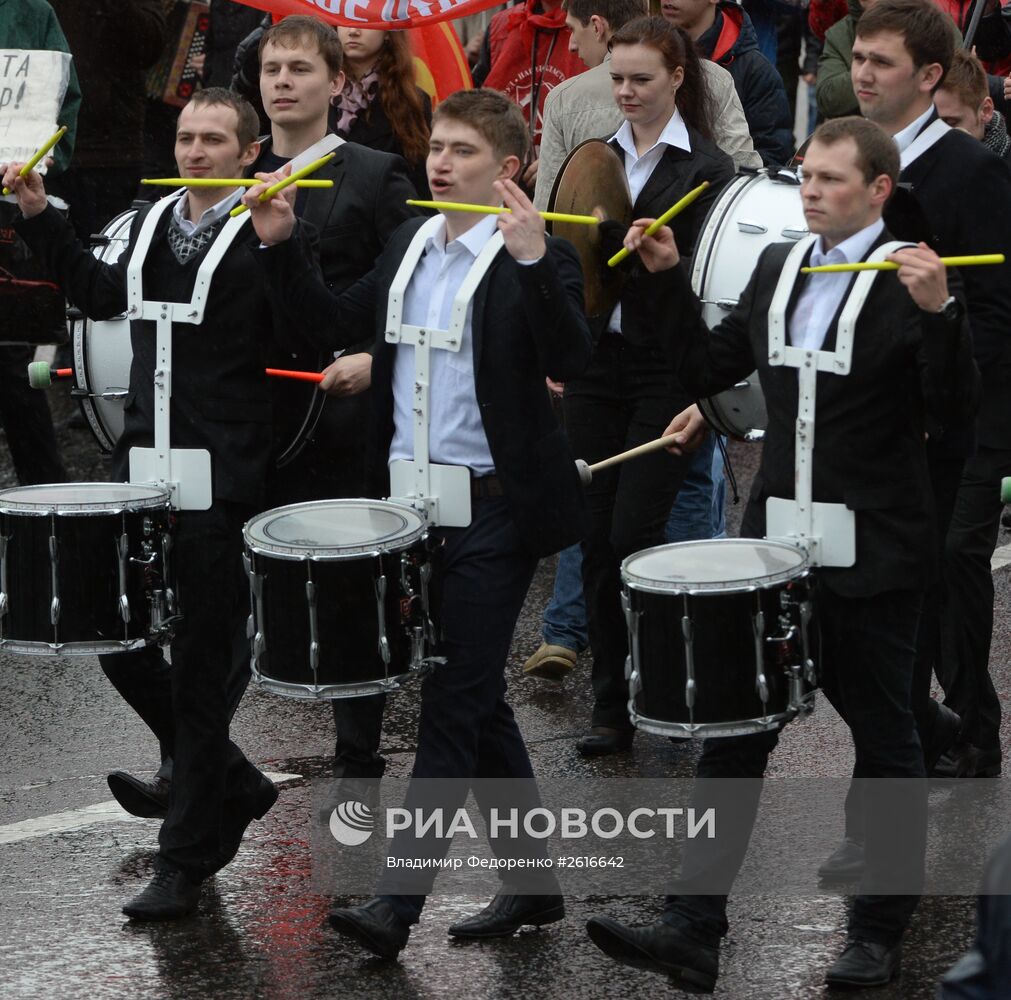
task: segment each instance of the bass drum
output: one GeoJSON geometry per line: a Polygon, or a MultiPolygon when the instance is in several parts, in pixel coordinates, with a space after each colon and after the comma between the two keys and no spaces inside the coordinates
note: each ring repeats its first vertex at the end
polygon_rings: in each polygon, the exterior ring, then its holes
{"type": "MultiPolygon", "coordinates": [[[[129,324],[125,314],[108,320],[92,321],[76,310],[71,310],[69,317],[73,347],[75,386],[73,393],[78,399],[84,416],[100,447],[107,452],[111,452],[124,431],[123,403],[128,391],[132,354],[129,324]]],[[[275,421],[276,466],[283,467],[296,458],[315,428],[327,398],[315,385],[292,380],[272,379],[275,412],[281,416],[275,421]]],[[[94,241],[93,253],[102,262],[113,265],[127,249],[131,224],[136,212],[130,209],[110,221],[94,241]]],[[[329,362],[326,357],[298,354],[273,345],[267,367],[319,370],[329,362]]]]}
{"type": "MultiPolygon", "coordinates": [[[[763,250],[772,243],[799,240],[810,234],[803,213],[798,177],[790,170],[740,175],[727,187],[710,211],[697,242],[691,278],[692,288],[701,300],[703,318],[710,328],[715,327],[737,303],[763,250]]],[[[750,441],[762,440],[767,422],[766,408],[757,373],[718,395],[698,401],[702,414],[719,433],[750,441]]]]}

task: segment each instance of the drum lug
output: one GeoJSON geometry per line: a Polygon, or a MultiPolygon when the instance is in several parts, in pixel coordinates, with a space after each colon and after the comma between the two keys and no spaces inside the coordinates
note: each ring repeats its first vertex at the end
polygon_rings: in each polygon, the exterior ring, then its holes
{"type": "Polygon", "coordinates": [[[120,594],[118,602],[120,616],[125,624],[129,623],[131,618],[129,602],[127,594],[128,584],[127,580],[129,559],[129,537],[124,531],[118,540],[117,547],[119,559],[119,584],[120,594]]]}
{"type": "Polygon", "coordinates": [[[0,534],[0,620],[6,615],[9,605],[7,591],[7,549],[9,536],[0,534]]]}
{"type": "MultiPolygon", "coordinates": [[[[305,592],[308,605],[310,638],[309,649],[309,664],[313,674],[314,683],[318,685],[319,650],[320,650],[318,621],[317,588],[311,576],[306,582],[305,592]]],[[[309,571],[311,575],[311,563],[309,571]]]]}
{"type": "Polygon", "coordinates": [[[377,603],[378,630],[379,636],[378,645],[379,653],[387,669],[392,659],[387,633],[385,611],[385,599],[387,588],[387,581],[385,575],[381,574],[375,581],[375,588],[377,603]]]}
{"type": "Polygon", "coordinates": [[[176,611],[176,602],[174,592],[169,585],[169,581],[172,579],[170,569],[170,555],[172,544],[171,533],[164,530],[161,535],[162,563],[162,572],[165,585],[165,595],[166,607],[170,615],[174,615],[176,611]]]}
{"type": "Polygon", "coordinates": [[[247,617],[246,628],[246,636],[247,640],[252,640],[256,632],[255,625],[254,616],[251,612],[247,617]]]}
{"type": "Polygon", "coordinates": [[[50,609],[50,622],[54,627],[58,624],[60,616],[60,603],[58,577],[58,541],[55,534],[51,534],[49,540],[50,565],[51,569],[51,587],[52,597],[50,609]]]}
{"type": "Polygon", "coordinates": [[[685,685],[685,702],[689,712],[689,722],[694,723],[693,712],[696,693],[696,682],[694,664],[694,624],[691,618],[687,613],[688,609],[688,599],[685,595],[684,602],[685,614],[681,618],[682,633],[685,645],[686,673],[687,677],[685,685]]]}
{"type": "Polygon", "coordinates": [[[250,588],[250,614],[247,621],[247,636],[252,642],[252,656],[254,661],[263,654],[265,646],[265,639],[263,631],[265,625],[262,602],[263,586],[263,578],[256,571],[251,558],[248,553],[244,552],[242,558],[250,588]]]}
{"type": "Polygon", "coordinates": [[[408,573],[408,569],[410,562],[406,553],[401,555],[400,570],[400,579],[402,588],[406,597],[410,598],[414,596],[415,592],[411,585],[408,573]]]}
{"type": "Polygon", "coordinates": [[[410,669],[414,670],[418,670],[422,669],[425,663],[425,655],[426,649],[424,629],[417,626],[412,629],[411,646],[411,654],[410,669]]]}
{"type": "Polygon", "coordinates": [[[756,668],[756,691],[764,706],[768,704],[769,696],[768,685],[764,670],[764,659],[763,640],[765,628],[764,611],[758,610],[752,617],[755,646],[756,668]]]}

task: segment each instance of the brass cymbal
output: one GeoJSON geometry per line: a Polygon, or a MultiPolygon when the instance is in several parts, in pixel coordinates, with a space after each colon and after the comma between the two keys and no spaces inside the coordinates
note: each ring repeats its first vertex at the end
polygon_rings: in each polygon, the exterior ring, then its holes
{"type": "MultiPolygon", "coordinates": [[[[615,221],[627,229],[632,222],[632,203],[623,164],[617,153],[603,139],[590,139],[575,147],[566,159],[558,173],[550,199],[549,210],[564,213],[595,216],[602,221],[615,221]]],[[[591,317],[610,313],[618,301],[624,277],[620,271],[607,267],[599,227],[558,222],[550,223],[551,234],[572,242],[579,256],[584,274],[584,307],[586,315],[591,317]]]]}

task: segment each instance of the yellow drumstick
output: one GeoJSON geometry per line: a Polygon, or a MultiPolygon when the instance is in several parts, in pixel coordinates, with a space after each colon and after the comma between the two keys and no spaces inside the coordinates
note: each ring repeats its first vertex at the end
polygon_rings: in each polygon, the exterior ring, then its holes
{"type": "MultiPolygon", "coordinates": [[[[414,206],[433,209],[437,211],[456,211],[495,215],[512,213],[508,208],[483,205],[423,200],[408,199],[407,204],[414,206]]],[[[596,225],[600,221],[594,216],[578,215],[544,211],[537,213],[547,221],[564,222],[577,224],[596,225]]]]}
{"type": "MultiPolygon", "coordinates": [[[[141,180],[141,185],[158,186],[208,188],[219,187],[252,187],[262,182],[253,178],[150,178],[141,180]]],[[[305,179],[297,181],[295,186],[301,188],[333,188],[333,180],[305,179]]]]}
{"type": "MultiPolygon", "coordinates": [[[[290,176],[266,189],[257,199],[261,202],[266,202],[279,192],[311,174],[332,160],[337,153],[331,152],[294,172],[290,176]]],[[[245,205],[241,205],[231,210],[230,216],[235,217],[242,214],[248,210],[245,205]]]]}
{"type": "MultiPolygon", "coordinates": [[[[692,190],[651,224],[645,231],[644,235],[652,236],[663,226],[695,201],[709,186],[709,182],[705,181],[692,190]]],[[[627,248],[623,248],[608,260],[608,267],[615,267],[629,256],[630,252],[627,248]]]]}
{"type": "MultiPolygon", "coordinates": [[[[889,261],[880,262],[860,262],[849,264],[832,264],[801,268],[801,273],[833,273],[875,270],[889,271],[898,270],[899,264],[889,261]]],[[[945,267],[956,267],[980,265],[1001,264],[1005,262],[1005,254],[984,254],[982,255],[954,256],[940,258],[945,267]]]]}
{"type": "MultiPolygon", "coordinates": [[[[49,151],[57,144],[67,131],[67,126],[62,126],[58,130],[34,155],[22,168],[19,174],[22,178],[26,177],[42,160],[49,151]]],[[[10,189],[4,187],[2,192],[4,196],[8,195],[12,193],[10,189]]]]}

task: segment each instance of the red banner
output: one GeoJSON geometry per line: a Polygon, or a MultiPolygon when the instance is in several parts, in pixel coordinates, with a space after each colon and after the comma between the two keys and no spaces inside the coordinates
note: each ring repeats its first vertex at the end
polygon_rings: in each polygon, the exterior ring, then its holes
{"type": "Polygon", "coordinates": [[[240,3],[272,13],[276,19],[293,14],[317,16],[333,24],[358,25],[364,28],[400,29],[428,25],[477,13],[502,4],[502,0],[390,0],[235,0],[240,3]]]}

